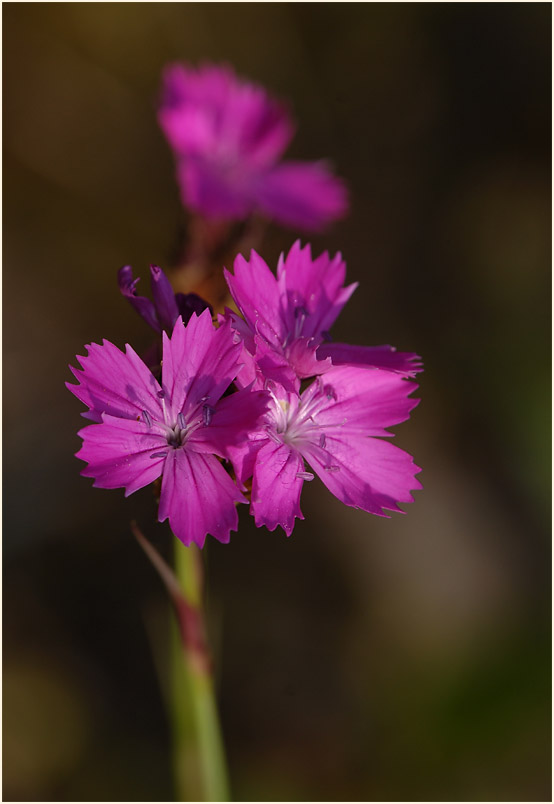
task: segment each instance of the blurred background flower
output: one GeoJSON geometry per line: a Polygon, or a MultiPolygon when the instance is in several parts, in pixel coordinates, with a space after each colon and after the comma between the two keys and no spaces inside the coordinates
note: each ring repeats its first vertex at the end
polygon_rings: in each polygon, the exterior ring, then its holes
{"type": "MultiPolygon", "coordinates": [[[[347,281],[361,283],[333,332],[337,340],[360,344],[389,343],[424,356],[420,405],[397,439],[421,464],[423,489],[404,516],[385,520],[343,507],[314,480],[303,492],[304,515],[291,538],[256,530],[245,510],[229,546],[212,543],[207,554],[211,637],[220,671],[219,692],[235,799],[445,800],[550,799],[550,282],[550,52],[551,8],[546,4],[44,4],[6,4],[4,11],[4,799],[163,800],[172,798],[168,726],[163,703],[168,605],[160,582],[130,534],[129,520],[134,517],[159,550],[168,554],[171,536],[155,519],[155,505],[149,489],[130,497],[95,492],[79,472],[79,407],[65,388],[69,363],[85,343],[105,338],[145,351],[152,334],[117,291],[116,270],[124,264],[169,266],[179,248],[182,213],[172,156],[155,117],[162,68],[170,61],[222,61],[290,103],[299,126],[287,158],[329,158],[350,187],[351,215],[312,240],[314,253],[341,250],[348,266],[347,281]]],[[[263,257],[272,266],[297,235],[273,225],[266,235],[263,257]]]]}
{"type": "Polygon", "coordinates": [[[265,92],[264,88],[241,79],[226,65],[205,65],[195,68],[185,64],[173,64],[165,68],[158,117],[162,129],[173,151],[177,164],[177,177],[184,207],[210,219],[224,220],[245,219],[252,211],[294,228],[317,230],[337,218],[343,217],[347,209],[347,194],[342,182],[331,174],[324,163],[279,161],[293,136],[294,124],[285,107],[265,92]]]}

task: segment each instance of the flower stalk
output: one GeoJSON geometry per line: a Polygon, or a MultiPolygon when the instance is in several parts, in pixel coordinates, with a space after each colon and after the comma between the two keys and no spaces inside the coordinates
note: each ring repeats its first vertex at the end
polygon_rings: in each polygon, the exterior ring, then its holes
{"type": "Polygon", "coordinates": [[[170,715],[173,738],[173,760],[176,801],[229,801],[227,768],[214,691],[211,661],[207,644],[202,603],[203,567],[199,551],[196,546],[185,547],[175,538],[175,574],[134,523],[130,525],[139,543],[162,578],[170,597],[176,616],[171,627],[170,697],[170,715]]]}
{"type": "Polygon", "coordinates": [[[171,665],[173,755],[177,801],[229,801],[227,768],[214,691],[211,663],[207,648],[202,603],[202,563],[198,548],[194,544],[187,548],[175,539],[175,568],[182,594],[180,609],[177,621],[172,630],[171,648],[172,652],[171,665]]]}

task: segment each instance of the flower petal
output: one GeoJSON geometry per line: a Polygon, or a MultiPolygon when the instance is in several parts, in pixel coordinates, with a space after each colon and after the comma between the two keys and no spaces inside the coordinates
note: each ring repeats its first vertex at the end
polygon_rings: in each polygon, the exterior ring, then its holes
{"type": "Polygon", "coordinates": [[[269,440],[258,452],[253,474],[252,497],[251,509],[258,527],[265,526],[272,532],[280,524],[288,537],[292,533],[295,518],[304,519],[300,509],[299,500],[304,480],[299,474],[304,473],[304,463],[301,455],[286,444],[277,444],[269,440]]]}
{"type": "Polygon", "coordinates": [[[265,262],[256,252],[252,249],[249,263],[241,254],[236,257],[234,263],[234,276],[224,269],[224,274],[231,294],[237,306],[254,333],[261,335],[267,342],[277,348],[281,346],[287,335],[287,331],[281,312],[281,295],[276,278],[265,262]]]}
{"type": "Polygon", "coordinates": [[[76,356],[83,370],[69,367],[81,385],[66,384],[69,390],[79,399],[90,408],[96,421],[100,421],[103,413],[135,420],[145,409],[153,419],[163,420],[163,413],[158,395],[161,388],[152,373],[129,345],[126,346],[126,353],[121,352],[112,342],[104,340],[102,345],[92,343],[86,347],[88,353],[87,357],[76,356]]]}
{"type": "Polygon", "coordinates": [[[240,343],[235,343],[230,324],[224,324],[217,329],[214,328],[209,310],[205,310],[200,316],[192,315],[188,325],[184,326],[181,319],[177,319],[171,338],[163,333],[163,354],[162,383],[167,402],[169,420],[174,421],[181,410],[186,414],[204,404],[215,405],[234,378],[238,370],[238,358],[242,348],[240,343]]]}
{"type": "Polygon", "coordinates": [[[204,545],[206,535],[211,534],[221,542],[228,542],[230,538],[230,530],[237,530],[238,520],[235,502],[247,502],[215,456],[190,452],[185,449],[175,449],[170,452],[165,462],[158,517],[160,522],[168,518],[173,533],[187,546],[194,542],[200,547],[204,545]]]}
{"type": "Polygon", "coordinates": [[[319,230],[332,221],[344,216],[348,209],[348,198],[344,183],[330,172],[325,163],[315,162],[287,161],[277,165],[260,179],[257,189],[257,201],[261,211],[266,215],[285,225],[313,231],[319,230]]]}
{"type": "Polygon", "coordinates": [[[408,419],[411,411],[420,401],[408,397],[419,387],[397,374],[385,370],[346,366],[334,367],[308,388],[302,396],[302,407],[317,405],[317,411],[314,415],[315,422],[328,433],[368,436],[391,436],[385,429],[408,419]]]}
{"type": "Polygon", "coordinates": [[[304,457],[330,491],[345,504],[381,516],[388,516],[383,509],[402,512],[396,503],[401,502],[414,502],[410,491],[423,488],[415,476],[420,471],[409,454],[386,441],[374,438],[356,439],[345,435],[340,440],[335,437],[326,437],[325,449],[311,445],[303,450],[304,457]]]}
{"type": "Polygon", "coordinates": [[[183,156],[202,152],[215,158],[219,148],[239,154],[246,163],[262,167],[273,163],[283,152],[293,135],[293,125],[285,106],[269,96],[261,86],[242,80],[227,66],[205,65],[196,70],[180,64],[168,65],[164,72],[159,117],[161,127],[177,155],[183,156]]]}
{"type": "Polygon", "coordinates": [[[177,179],[180,189],[182,202],[185,208],[189,208],[209,219],[221,220],[244,219],[251,213],[254,205],[253,196],[253,183],[254,179],[249,171],[243,169],[239,172],[235,170],[230,172],[208,158],[192,155],[180,160],[177,165],[177,179]]]}
{"type": "Polygon", "coordinates": [[[415,353],[398,352],[394,347],[388,345],[372,347],[339,343],[334,342],[321,344],[316,352],[319,359],[330,358],[334,365],[356,365],[389,370],[410,378],[424,369],[421,358],[415,353]]]}
{"type": "Polygon", "coordinates": [[[299,241],[295,241],[286,258],[280,257],[277,272],[279,287],[283,300],[287,330],[308,338],[317,338],[319,343],[335,321],[343,307],[357,287],[357,282],[345,287],[346,265],[339,252],[332,259],[326,251],[312,261],[310,244],[302,248],[299,241]]]}
{"type": "Polygon", "coordinates": [[[213,411],[208,425],[196,430],[191,436],[188,443],[194,451],[214,453],[222,457],[229,457],[229,447],[238,447],[246,443],[250,434],[259,428],[261,420],[268,409],[269,395],[264,391],[242,390],[231,394],[218,402],[213,411]]]}
{"type": "Polygon", "coordinates": [[[140,421],[118,418],[104,414],[102,423],[88,426],[78,433],[83,439],[83,445],[75,455],[89,464],[81,473],[83,476],[95,478],[94,486],[102,488],[114,488],[125,487],[125,496],[151,483],[161,475],[165,458],[163,453],[167,450],[167,441],[160,429],[140,421]]]}

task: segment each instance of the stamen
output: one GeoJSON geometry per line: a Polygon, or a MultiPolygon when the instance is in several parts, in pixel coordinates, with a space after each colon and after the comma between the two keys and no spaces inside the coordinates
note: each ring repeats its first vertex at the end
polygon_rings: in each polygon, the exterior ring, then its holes
{"type": "Polygon", "coordinates": [[[272,441],[277,444],[281,444],[282,442],[275,431],[273,429],[271,425],[267,425],[265,429],[268,436],[272,441]]]}
{"type": "Polygon", "coordinates": [[[206,403],[203,407],[203,420],[204,426],[209,426],[212,419],[213,414],[215,413],[215,409],[211,406],[206,403]]]}
{"type": "Polygon", "coordinates": [[[336,472],[340,471],[340,467],[336,465],[330,465],[324,467],[326,471],[332,472],[336,472]]]}
{"type": "Polygon", "coordinates": [[[314,474],[313,474],[309,472],[299,472],[296,474],[296,478],[301,479],[308,481],[312,481],[314,478],[314,474]]]}
{"type": "Polygon", "coordinates": [[[177,418],[178,424],[180,429],[182,430],[186,429],[186,425],[183,413],[179,411],[177,418]]]}
{"type": "Polygon", "coordinates": [[[154,453],[150,455],[151,460],[152,459],[159,458],[164,458],[167,456],[167,452],[157,452],[159,453],[154,453]]]}
{"type": "Polygon", "coordinates": [[[152,426],[152,420],[148,412],[149,411],[143,410],[142,412],[142,416],[145,422],[150,429],[152,426]]]}
{"type": "Polygon", "coordinates": [[[158,398],[163,399],[165,398],[165,394],[164,390],[161,390],[157,392],[157,394],[158,398]]]}
{"type": "Polygon", "coordinates": [[[297,338],[301,336],[303,325],[307,316],[308,316],[308,312],[304,306],[302,305],[296,307],[294,312],[295,320],[294,333],[294,337],[297,338]]]}

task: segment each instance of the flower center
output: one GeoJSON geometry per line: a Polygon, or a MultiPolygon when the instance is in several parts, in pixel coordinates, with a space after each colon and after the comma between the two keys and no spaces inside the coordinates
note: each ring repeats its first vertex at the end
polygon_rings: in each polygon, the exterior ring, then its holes
{"type": "Polygon", "coordinates": [[[166,425],[167,429],[167,434],[166,436],[168,445],[173,448],[176,449],[182,446],[186,438],[187,432],[187,428],[183,413],[178,413],[177,422],[172,428],[166,425]]]}
{"type": "Polygon", "coordinates": [[[303,395],[290,401],[278,398],[272,393],[274,403],[270,414],[272,421],[266,428],[267,433],[272,439],[300,449],[304,442],[318,443],[321,448],[325,446],[325,437],[324,430],[328,425],[317,423],[318,414],[332,399],[336,400],[336,394],[332,386],[324,383],[321,377],[317,379],[318,387],[312,395],[307,388],[307,400],[303,395]]]}
{"type": "MultiPolygon", "coordinates": [[[[183,446],[194,431],[203,426],[205,427],[209,426],[215,410],[210,404],[203,404],[187,422],[183,413],[179,412],[177,415],[177,420],[172,426],[165,422],[154,420],[146,410],[142,411],[142,418],[149,428],[155,426],[161,430],[160,436],[165,437],[166,444],[161,447],[163,450],[166,446],[172,449],[177,449],[183,446]]],[[[164,457],[168,452],[156,452],[151,455],[152,458],[164,457]]]]}

